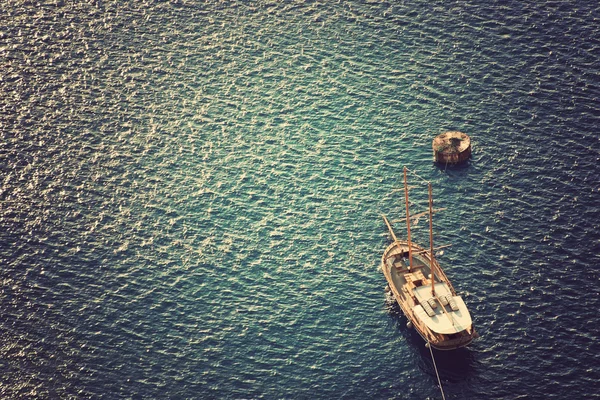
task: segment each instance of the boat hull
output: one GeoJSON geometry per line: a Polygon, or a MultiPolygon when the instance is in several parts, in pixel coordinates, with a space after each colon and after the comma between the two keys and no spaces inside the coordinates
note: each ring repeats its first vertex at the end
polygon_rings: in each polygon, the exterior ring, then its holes
{"type": "Polygon", "coordinates": [[[421,337],[432,347],[439,350],[452,350],[468,346],[478,335],[474,329],[470,316],[462,299],[456,293],[450,282],[437,262],[431,259],[428,251],[417,245],[411,243],[413,262],[411,269],[407,260],[409,251],[409,247],[407,242],[396,240],[387,247],[382,257],[381,267],[393,295],[404,314],[421,337]],[[432,315],[426,312],[427,300],[432,301],[436,310],[430,309],[432,315]],[[446,302],[451,298],[457,304],[455,310],[446,302]],[[435,273],[431,276],[432,262],[435,273]],[[431,291],[432,278],[435,291],[431,291]]]}

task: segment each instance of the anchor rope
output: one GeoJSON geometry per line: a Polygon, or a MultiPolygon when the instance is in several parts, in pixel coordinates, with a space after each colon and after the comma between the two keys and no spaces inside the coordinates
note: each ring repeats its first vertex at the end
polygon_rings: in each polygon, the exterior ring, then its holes
{"type": "Polygon", "coordinates": [[[432,347],[429,341],[428,340],[428,345],[427,347],[429,348],[431,356],[433,363],[434,369],[437,377],[438,383],[442,397],[443,400],[445,400],[445,395],[442,386],[440,378],[438,371],[433,353],[432,347]]]}

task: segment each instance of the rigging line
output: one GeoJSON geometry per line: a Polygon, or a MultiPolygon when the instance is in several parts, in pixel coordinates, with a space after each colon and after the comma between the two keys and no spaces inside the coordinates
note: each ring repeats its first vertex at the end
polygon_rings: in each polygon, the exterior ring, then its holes
{"type": "Polygon", "coordinates": [[[443,400],[445,400],[445,395],[442,386],[440,378],[438,371],[433,353],[432,347],[429,341],[427,342],[428,346],[427,347],[429,348],[431,356],[433,363],[434,369],[437,377],[438,383],[442,397],[443,400]]]}
{"type": "Polygon", "coordinates": [[[406,168],[408,169],[406,170],[408,170],[414,175],[420,179],[424,183],[430,183],[430,181],[425,179],[416,173],[414,170],[406,168]]]}

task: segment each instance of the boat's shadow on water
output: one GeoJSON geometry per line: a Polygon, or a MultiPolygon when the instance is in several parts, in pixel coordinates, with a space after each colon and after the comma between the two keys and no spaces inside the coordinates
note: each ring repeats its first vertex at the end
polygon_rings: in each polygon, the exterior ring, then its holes
{"type": "MultiPolygon", "coordinates": [[[[469,379],[475,372],[475,362],[474,354],[468,347],[449,351],[441,351],[433,349],[433,355],[435,359],[435,365],[439,373],[442,382],[449,382],[458,383],[469,379]]],[[[386,306],[390,316],[400,332],[405,339],[408,347],[414,352],[415,356],[418,360],[418,365],[421,370],[435,378],[436,374],[430,351],[426,346],[426,342],[417,332],[414,328],[408,328],[407,325],[408,320],[392,296],[388,294],[386,297],[386,306]]]]}

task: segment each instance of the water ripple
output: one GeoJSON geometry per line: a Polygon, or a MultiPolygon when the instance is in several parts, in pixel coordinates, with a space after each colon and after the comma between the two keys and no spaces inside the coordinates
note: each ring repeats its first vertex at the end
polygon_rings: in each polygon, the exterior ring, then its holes
{"type": "Polygon", "coordinates": [[[598,111],[598,7],[590,4],[476,2],[471,4],[319,3],[196,4],[187,0],[126,5],[110,1],[73,5],[59,2],[40,4],[11,0],[0,5],[0,97],[0,221],[2,366],[1,395],[8,398],[332,398],[433,398],[439,395],[428,350],[385,296],[377,259],[388,240],[379,215],[403,215],[399,188],[401,167],[408,164],[434,183],[436,203],[449,210],[436,216],[436,240],[453,244],[441,260],[472,311],[481,338],[467,350],[436,356],[447,398],[587,397],[598,390],[598,349],[593,311],[597,308],[599,200],[597,119],[598,111]],[[431,166],[430,138],[446,129],[460,129],[472,135],[475,153],[468,166],[453,168],[431,166]]]}

